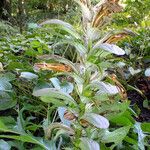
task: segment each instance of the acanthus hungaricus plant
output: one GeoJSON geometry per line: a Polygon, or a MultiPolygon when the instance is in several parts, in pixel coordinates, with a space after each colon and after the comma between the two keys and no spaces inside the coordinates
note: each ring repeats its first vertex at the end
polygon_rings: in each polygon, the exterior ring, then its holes
{"type": "MultiPolygon", "coordinates": [[[[3,39],[2,43],[3,55],[1,58],[0,68],[2,73],[0,82],[1,102],[0,111],[12,116],[0,116],[0,129],[1,133],[7,133],[0,135],[4,140],[0,140],[0,147],[2,145],[8,149],[14,149],[50,150],[63,149],[68,150],[72,149],[91,150],[131,149],[136,150],[140,149],[144,150],[145,146],[149,147],[148,142],[149,123],[137,123],[133,118],[138,116],[129,106],[126,90],[124,86],[125,84],[120,81],[115,73],[115,64],[124,59],[125,51],[116,45],[116,43],[130,35],[135,35],[132,31],[125,29],[122,31],[112,31],[105,33],[114,13],[118,13],[124,9],[119,4],[119,0],[107,0],[101,1],[95,6],[88,0],[74,0],[80,6],[82,15],[82,23],[80,27],[75,28],[70,24],[61,20],[53,19],[45,21],[38,25],[32,24],[34,31],[27,33],[26,37],[18,35],[12,40],[8,39],[3,39]],[[4,71],[9,71],[12,73],[7,73],[4,71]]],[[[149,76],[149,67],[144,73],[149,76]]]]}
{"type": "Polygon", "coordinates": [[[113,149],[116,147],[128,148],[128,149],[133,147],[138,148],[138,143],[131,141],[132,137],[128,136],[129,132],[133,127],[134,121],[128,108],[129,104],[127,97],[126,91],[122,84],[117,79],[116,75],[109,72],[109,68],[113,68],[112,66],[114,57],[125,55],[125,51],[116,45],[117,42],[129,35],[134,35],[134,33],[126,29],[122,31],[115,31],[104,34],[103,29],[109,22],[113,14],[122,11],[123,8],[119,5],[118,0],[105,0],[104,2],[100,2],[94,7],[90,1],[91,0],[75,0],[81,8],[82,14],[82,29],[79,33],[74,29],[72,25],[66,22],[57,19],[53,19],[42,22],[40,26],[46,25],[51,30],[55,30],[59,40],[51,46],[55,49],[61,45],[67,44],[73,46],[75,51],[72,53],[77,53],[76,61],[72,61],[62,56],[59,56],[54,53],[53,55],[44,55],[37,57],[41,60],[46,61],[44,62],[35,63],[34,68],[40,70],[50,70],[56,72],[50,80],[53,86],[50,88],[45,88],[34,90],[33,95],[38,97],[49,105],[49,110],[51,104],[55,105],[58,112],[59,119],[55,121],[48,120],[49,124],[44,126],[45,136],[46,139],[54,139],[59,143],[59,147],[66,147],[63,149],[80,149],[85,150],[113,149]],[[63,80],[66,80],[67,88],[62,85],[63,80]],[[67,139],[70,144],[69,146],[63,141],[67,139]],[[124,145],[124,142],[129,142],[129,144],[124,145]],[[59,30],[60,34],[57,34],[59,30]]]}

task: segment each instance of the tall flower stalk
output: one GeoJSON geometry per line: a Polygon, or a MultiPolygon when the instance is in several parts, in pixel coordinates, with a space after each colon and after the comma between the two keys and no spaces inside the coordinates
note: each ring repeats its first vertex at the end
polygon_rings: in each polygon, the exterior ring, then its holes
{"type": "MultiPolygon", "coordinates": [[[[131,31],[127,30],[112,32],[105,35],[100,34],[104,26],[108,24],[113,14],[122,11],[123,8],[118,4],[119,0],[106,0],[97,4],[98,5],[93,6],[90,0],[75,0],[81,8],[82,14],[82,33],[79,34],[69,23],[56,19],[47,20],[39,25],[42,26],[50,23],[51,29],[57,30],[65,32],[63,38],[59,34],[60,40],[52,45],[54,49],[59,45],[68,44],[74,46],[78,55],[76,63],[74,63],[63,57],[56,55],[45,55],[37,57],[48,62],[37,63],[34,67],[37,69],[48,70],[56,72],[55,77],[50,79],[53,86],[52,88],[46,88],[37,90],[33,92],[33,95],[41,98],[41,100],[47,103],[51,103],[57,106],[58,112],[61,122],[50,123],[45,129],[45,133],[46,138],[53,138],[58,139],[58,133],[56,137],[54,130],[56,128],[64,131],[63,133],[68,135],[72,142],[72,147],[77,149],[82,148],[80,149],[100,150],[100,143],[109,143],[108,133],[111,134],[109,131],[110,123],[111,119],[124,113],[128,108],[129,103],[126,100],[126,93],[125,89],[119,81],[118,81],[116,76],[108,76],[107,69],[112,65],[109,57],[113,54],[120,56],[125,54],[124,50],[123,50],[114,44],[129,35],[134,35],[131,31]],[[65,90],[61,85],[61,76],[66,77],[68,84],[74,86],[69,86],[69,90],[65,90]],[[55,63],[48,63],[49,60],[53,61],[55,63]],[[103,81],[105,77],[108,81],[103,81]],[[67,78],[70,77],[71,81],[67,78]]],[[[120,142],[124,139],[130,128],[129,126],[121,128],[124,130],[120,142]]],[[[119,143],[114,143],[111,148],[115,147],[119,143]]]]}

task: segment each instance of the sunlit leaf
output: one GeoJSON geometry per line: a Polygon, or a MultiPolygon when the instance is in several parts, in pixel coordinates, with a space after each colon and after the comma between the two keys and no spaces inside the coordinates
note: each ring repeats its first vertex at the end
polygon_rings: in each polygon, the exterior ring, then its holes
{"type": "Polygon", "coordinates": [[[80,39],[80,36],[79,35],[75,30],[72,25],[68,23],[61,20],[55,19],[50,19],[52,20],[47,20],[41,23],[40,26],[42,26],[46,24],[51,24],[60,25],[62,30],[64,30],[68,32],[69,33],[71,33],[69,34],[75,37],[75,38],[80,39]]]}
{"type": "Polygon", "coordinates": [[[62,99],[69,102],[76,104],[75,100],[68,94],[65,93],[61,91],[54,88],[46,88],[38,90],[37,90],[33,92],[33,95],[39,97],[46,97],[44,96],[49,97],[50,97],[58,99],[62,99]]]}
{"type": "Polygon", "coordinates": [[[59,107],[58,109],[58,113],[60,118],[64,125],[70,126],[71,122],[68,120],[64,118],[65,111],[68,110],[64,107],[59,107]]]}
{"type": "Polygon", "coordinates": [[[51,20],[47,20],[43,22],[40,24],[41,26],[47,24],[55,24],[64,26],[70,29],[73,29],[73,26],[70,24],[61,20],[55,19],[49,19],[51,20]]]}
{"type": "Polygon", "coordinates": [[[90,123],[91,124],[98,128],[102,128],[105,129],[109,127],[109,121],[104,117],[97,114],[91,113],[85,113],[82,118],[83,119],[84,119],[90,123]]]}
{"type": "Polygon", "coordinates": [[[136,69],[136,71],[133,67],[129,67],[129,72],[130,70],[131,75],[134,75],[142,71],[140,70],[142,69],[136,69]]]}
{"type": "Polygon", "coordinates": [[[112,120],[111,118],[111,122],[116,123],[118,125],[125,125],[123,126],[133,125],[133,123],[129,120],[130,119],[125,116],[121,115],[119,116],[114,117],[116,116],[114,116],[112,120]]]}
{"type": "Polygon", "coordinates": [[[21,72],[20,78],[26,78],[24,79],[30,80],[37,79],[39,77],[35,74],[30,72],[21,72]]]}
{"type": "Polygon", "coordinates": [[[3,124],[6,124],[8,128],[13,128],[16,124],[16,122],[14,118],[10,116],[1,116],[0,119],[1,122],[3,122],[3,124]]]}
{"type": "Polygon", "coordinates": [[[77,85],[77,91],[78,93],[82,93],[83,89],[83,85],[84,81],[82,77],[79,75],[75,73],[63,72],[65,73],[60,73],[56,75],[63,75],[67,76],[72,77],[77,85]]]}
{"type": "Polygon", "coordinates": [[[69,94],[72,93],[73,89],[73,84],[68,82],[62,82],[62,83],[56,78],[51,78],[50,80],[53,84],[56,89],[61,90],[61,91],[69,94]]]}
{"type": "Polygon", "coordinates": [[[147,68],[145,71],[145,76],[150,77],[150,68],[147,68]]]}
{"type": "Polygon", "coordinates": [[[100,81],[93,81],[90,86],[92,87],[92,86],[97,88],[100,90],[96,93],[99,94],[107,94],[114,95],[120,92],[118,88],[116,87],[118,86],[111,85],[111,84],[100,81]]]}
{"type": "Polygon", "coordinates": [[[95,44],[93,48],[94,49],[98,49],[99,48],[114,54],[119,55],[124,55],[125,53],[126,52],[117,46],[113,44],[103,43],[101,44],[97,43],[99,44],[95,44]]]}

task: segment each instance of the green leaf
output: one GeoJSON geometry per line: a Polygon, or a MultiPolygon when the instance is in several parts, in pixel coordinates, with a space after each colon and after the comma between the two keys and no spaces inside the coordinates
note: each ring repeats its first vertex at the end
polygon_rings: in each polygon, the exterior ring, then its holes
{"type": "Polygon", "coordinates": [[[144,133],[145,132],[149,132],[150,134],[150,123],[148,123],[144,122],[146,123],[141,123],[141,127],[144,133]]]}
{"type": "Polygon", "coordinates": [[[7,132],[9,130],[1,120],[0,121],[0,130],[5,132],[6,131],[7,132]]]}
{"type": "Polygon", "coordinates": [[[119,115],[121,116],[112,117],[114,118],[110,119],[110,121],[117,124],[118,125],[126,126],[130,125],[134,125],[133,124],[130,120],[130,119],[123,115],[119,115]]]}
{"type": "Polygon", "coordinates": [[[68,120],[64,118],[64,115],[67,109],[64,107],[58,107],[57,111],[58,110],[59,119],[60,118],[62,123],[65,125],[69,126],[70,128],[71,121],[68,120]]]}
{"type": "Polygon", "coordinates": [[[1,81],[2,80],[4,80],[9,82],[10,81],[16,80],[15,79],[15,75],[12,73],[6,73],[4,74],[0,74],[1,81]]]}
{"type": "Polygon", "coordinates": [[[75,47],[77,52],[81,55],[79,56],[83,56],[82,57],[86,55],[87,51],[87,50],[84,45],[83,45],[79,42],[75,42],[68,39],[64,39],[66,40],[63,40],[55,44],[54,47],[58,46],[59,45],[65,44],[69,44],[75,47]]]}
{"type": "Polygon", "coordinates": [[[0,110],[5,110],[11,108],[16,105],[17,101],[17,100],[12,98],[12,96],[5,92],[1,92],[0,90],[0,110]]]}
{"type": "Polygon", "coordinates": [[[20,78],[26,78],[24,79],[30,80],[37,79],[39,77],[35,74],[30,72],[21,72],[20,78]]]}
{"type": "Polygon", "coordinates": [[[131,137],[126,136],[124,140],[127,142],[132,144],[138,146],[138,142],[137,139],[129,138],[131,137]]]}
{"type": "Polygon", "coordinates": [[[7,117],[3,116],[1,117],[0,118],[0,119],[3,123],[7,125],[8,128],[13,128],[16,124],[16,122],[14,118],[10,116],[5,116],[7,117]]]}
{"type": "Polygon", "coordinates": [[[54,88],[43,88],[45,89],[41,89],[33,92],[33,95],[39,97],[44,97],[42,96],[46,97],[44,96],[51,97],[57,99],[61,99],[72,103],[76,104],[76,102],[70,95],[63,92],[54,88]]]}
{"type": "Polygon", "coordinates": [[[47,103],[51,103],[55,105],[56,107],[65,106],[66,104],[62,101],[56,98],[55,98],[48,96],[43,96],[40,98],[43,102],[47,103]]]}
{"type": "Polygon", "coordinates": [[[10,150],[11,148],[11,147],[6,141],[2,140],[0,140],[0,150],[10,150]]]}
{"type": "Polygon", "coordinates": [[[100,149],[103,150],[112,150],[110,148],[106,147],[104,143],[100,143],[100,149]]]}
{"type": "Polygon", "coordinates": [[[55,75],[59,76],[57,75],[61,76],[62,75],[68,76],[73,78],[76,84],[78,89],[77,90],[78,94],[81,94],[83,90],[84,79],[82,78],[80,74],[79,75],[75,73],[64,72],[62,73],[58,73],[55,75]]]}
{"type": "Polygon", "coordinates": [[[2,77],[1,79],[0,77],[0,91],[10,91],[12,88],[12,86],[6,79],[2,77]]]}
{"type": "Polygon", "coordinates": [[[14,61],[9,64],[8,65],[7,69],[10,70],[15,70],[16,68],[23,69],[24,69],[24,64],[21,62],[16,62],[14,61]]]}
{"type": "Polygon", "coordinates": [[[132,76],[133,75],[140,73],[142,70],[140,69],[136,69],[136,71],[133,67],[129,67],[128,71],[129,70],[132,76]]]}
{"type": "Polygon", "coordinates": [[[115,86],[108,83],[107,83],[100,81],[94,81],[89,85],[88,86],[97,88],[100,90],[96,93],[99,95],[100,94],[107,94],[114,95],[118,93],[119,93],[119,89],[115,86]]]}
{"type": "Polygon", "coordinates": [[[87,26],[87,35],[89,40],[94,41],[99,39],[101,35],[98,28],[94,28],[90,26],[87,26]]]}
{"type": "Polygon", "coordinates": [[[68,82],[62,82],[62,83],[56,78],[51,78],[50,80],[53,84],[56,89],[60,90],[65,93],[69,94],[72,93],[73,89],[73,84],[68,82]]]}
{"type": "Polygon", "coordinates": [[[61,20],[55,19],[49,19],[51,20],[47,20],[41,23],[40,26],[42,26],[46,24],[55,24],[63,26],[69,29],[73,29],[73,26],[70,24],[61,20]]]}
{"type": "Polygon", "coordinates": [[[98,128],[105,129],[109,127],[109,121],[104,117],[97,114],[91,113],[85,113],[82,118],[83,119],[84,119],[93,125],[98,128]]]}
{"type": "Polygon", "coordinates": [[[96,43],[93,48],[94,49],[98,49],[99,48],[114,54],[119,55],[124,55],[125,53],[122,49],[117,46],[113,44],[103,43],[96,43]]]}
{"type": "Polygon", "coordinates": [[[43,140],[42,138],[39,138],[31,136],[26,134],[26,135],[15,136],[11,135],[0,135],[1,138],[6,138],[18,140],[24,142],[32,143],[35,144],[39,145],[46,150],[56,150],[55,143],[52,141],[48,141],[48,142],[43,140]]]}
{"type": "Polygon", "coordinates": [[[38,24],[34,23],[28,23],[28,28],[30,29],[34,29],[38,28],[38,24]]]}
{"type": "Polygon", "coordinates": [[[107,143],[112,143],[113,142],[117,144],[119,143],[125,138],[129,131],[130,127],[131,126],[124,126],[126,127],[122,127],[113,131],[113,132],[106,131],[102,139],[102,142],[107,143]]]}
{"type": "Polygon", "coordinates": [[[51,88],[53,86],[48,82],[46,82],[42,80],[40,81],[38,81],[38,82],[34,88],[33,91],[34,91],[45,88],[51,88]]]}
{"type": "Polygon", "coordinates": [[[72,25],[68,23],[61,20],[55,19],[50,19],[52,20],[47,20],[41,23],[40,26],[42,26],[48,24],[53,24],[58,25],[61,27],[59,28],[69,33],[71,34],[69,35],[71,35],[78,39],[82,39],[81,38],[75,30],[72,25]]]}
{"type": "Polygon", "coordinates": [[[35,40],[30,43],[30,44],[32,48],[36,48],[40,47],[41,43],[39,41],[35,40]]]}
{"type": "Polygon", "coordinates": [[[18,134],[19,133],[10,129],[5,125],[1,119],[0,120],[0,131],[3,132],[9,132],[18,134]]]}
{"type": "Polygon", "coordinates": [[[81,150],[100,150],[100,148],[99,144],[95,141],[91,139],[85,138],[80,138],[81,142],[80,142],[79,146],[81,150]]]}
{"type": "MultiPolygon", "coordinates": [[[[99,110],[100,115],[102,113],[106,113],[107,118],[111,119],[110,120],[114,118],[115,117],[122,115],[128,108],[129,106],[129,102],[119,103],[120,102],[115,102],[113,105],[112,103],[110,108],[110,104],[103,104],[103,108],[102,106],[99,110]]],[[[99,98],[101,98],[100,96],[99,98]]]]}

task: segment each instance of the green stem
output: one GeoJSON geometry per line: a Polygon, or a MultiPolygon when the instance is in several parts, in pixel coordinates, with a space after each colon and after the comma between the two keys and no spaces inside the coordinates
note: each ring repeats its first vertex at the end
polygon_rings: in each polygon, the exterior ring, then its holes
{"type": "Polygon", "coordinates": [[[50,124],[50,103],[48,103],[47,115],[48,125],[50,124]]]}

